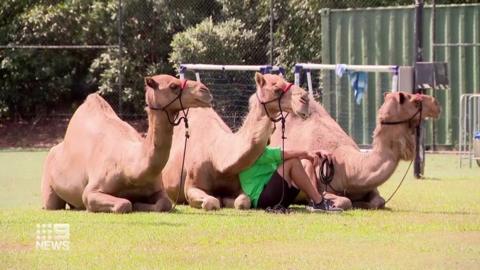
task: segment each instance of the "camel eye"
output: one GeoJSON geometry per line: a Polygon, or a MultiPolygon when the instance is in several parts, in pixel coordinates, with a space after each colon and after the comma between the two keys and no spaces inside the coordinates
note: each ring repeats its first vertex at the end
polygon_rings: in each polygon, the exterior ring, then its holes
{"type": "Polygon", "coordinates": [[[178,84],[172,83],[169,85],[169,87],[171,90],[175,90],[179,89],[180,86],[178,84]]]}

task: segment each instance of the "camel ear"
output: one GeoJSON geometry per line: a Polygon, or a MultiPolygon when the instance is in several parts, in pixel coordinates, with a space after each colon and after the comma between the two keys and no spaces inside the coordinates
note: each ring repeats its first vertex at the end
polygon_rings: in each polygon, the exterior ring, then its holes
{"type": "Polygon", "coordinates": [[[159,85],[158,84],[152,77],[145,77],[144,82],[145,80],[145,85],[149,86],[150,87],[155,90],[157,89],[159,85]]]}
{"type": "Polygon", "coordinates": [[[266,83],[266,81],[264,77],[261,73],[257,72],[256,71],[255,78],[256,84],[261,87],[263,87],[266,83]]]}

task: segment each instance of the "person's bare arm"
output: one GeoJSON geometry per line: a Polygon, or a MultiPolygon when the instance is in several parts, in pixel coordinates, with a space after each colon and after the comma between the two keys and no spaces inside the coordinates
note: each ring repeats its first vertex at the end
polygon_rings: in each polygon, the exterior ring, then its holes
{"type": "Polygon", "coordinates": [[[294,158],[303,159],[307,159],[311,161],[314,165],[316,165],[320,159],[327,158],[325,159],[331,160],[331,153],[325,150],[306,151],[298,150],[286,150],[288,151],[284,151],[284,156],[285,160],[288,160],[294,158]]]}

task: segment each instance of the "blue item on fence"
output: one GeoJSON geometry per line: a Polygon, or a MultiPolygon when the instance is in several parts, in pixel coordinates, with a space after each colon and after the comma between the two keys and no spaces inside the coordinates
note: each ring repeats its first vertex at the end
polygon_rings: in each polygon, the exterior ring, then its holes
{"type": "Polygon", "coordinates": [[[366,72],[350,72],[349,75],[351,83],[352,90],[354,91],[355,99],[355,100],[358,106],[360,104],[363,97],[364,92],[366,89],[368,85],[368,76],[366,72]]]}
{"type": "Polygon", "coordinates": [[[337,64],[335,67],[335,72],[338,77],[341,78],[347,70],[345,64],[337,64]]]}
{"type": "Polygon", "coordinates": [[[475,134],[474,138],[478,140],[480,140],[480,131],[477,131],[475,134]]]}

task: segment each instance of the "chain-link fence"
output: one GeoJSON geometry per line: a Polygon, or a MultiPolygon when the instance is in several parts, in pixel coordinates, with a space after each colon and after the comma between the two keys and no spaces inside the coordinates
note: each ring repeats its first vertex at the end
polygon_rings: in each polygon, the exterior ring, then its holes
{"type": "MultiPolygon", "coordinates": [[[[322,28],[327,17],[321,15],[326,9],[333,10],[408,5],[412,8],[415,1],[411,0],[248,0],[174,0],[170,1],[156,0],[139,1],[113,0],[51,0],[27,1],[5,0],[0,3],[0,118],[2,122],[54,117],[69,117],[88,94],[98,90],[124,119],[144,118],[144,101],[143,78],[147,75],[162,73],[176,75],[179,63],[280,65],[287,68],[287,79],[293,81],[292,67],[298,62],[310,62],[319,63],[325,60],[322,51],[325,38],[322,28]]],[[[442,4],[480,1],[438,1],[442,4]]],[[[224,95],[223,103],[228,104],[228,95],[224,95]]],[[[241,115],[245,112],[229,112],[241,115]]]]}

